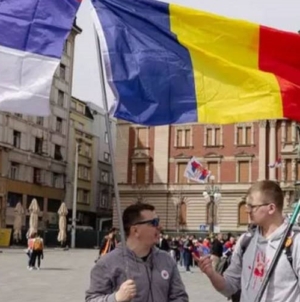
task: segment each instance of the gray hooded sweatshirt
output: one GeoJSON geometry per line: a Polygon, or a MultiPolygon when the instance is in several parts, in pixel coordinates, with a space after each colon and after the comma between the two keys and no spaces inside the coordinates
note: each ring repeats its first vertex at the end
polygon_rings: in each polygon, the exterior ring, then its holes
{"type": "MultiPolygon", "coordinates": [[[[189,299],[182,281],[176,264],[169,254],[154,247],[146,261],[139,258],[130,250],[126,248],[126,255],[128,263],[129,273],[129,278],[135,281],[137,288],[137,296],[130,302],[188,302],[189,299]]],[[[127,279],[125,273],[125,265],[123,257],[122,246],[118,245],[116,249],[100,258],[92,270],[91,275],[90,287],[86,293],[86,302],[116,302],[115,297],[115,292],[119,289],[121,284],[127,279]]]]}
{"type": "MultiPolygon", "coordinates": [[[[231,264],[225,272],[224,276],[226,283],[226,287],[222,293],[228,297],[235,293],[238,289],[242,290],[241,302],[251,302],[255,300],[267,270],[272,260],[287,225],[285,223],[267,238],[264,238],[260,233],[259,229],[257,229],[243,257],[241,255],[241,237],[236,246],[236,249],[232,257],[231,264]]],[[[269,282],[261,302],[300,302],[300,235],[297,231],[293,237],[292,253],[293,261],[293,269],[284,251],[282,253],[269,282]]]]}

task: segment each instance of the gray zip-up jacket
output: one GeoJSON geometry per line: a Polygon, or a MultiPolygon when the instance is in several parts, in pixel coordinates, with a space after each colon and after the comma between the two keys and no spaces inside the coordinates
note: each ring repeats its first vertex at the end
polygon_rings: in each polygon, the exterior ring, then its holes
{"type": "MultiPolygon", "coordinates": [[[[241,302],[254,302],[257,295],[267,270],[271,263],[287,225],[285,223],[266,239],[260,233],[259,229],[257,229],[243,257],[241,255],[241,238],[237,245],[232,257],[231,264],[225,272],[224,276],[226,283],[226,288],[222,293],[228,297],[235,293],[238,289],[242,289],[241,302]]],[[[296,231],[293,237],[292,253],[293,261],[293,268],[290,264],[284,251],[282,253],[275,269],[270,279],[263,298],[260,302],[300,302],[300,235],[297,228],[295,228],[296,231]]]]}
{"type": "Polygon", "coordinates": [[[130,302],[188,302],[189,299],[182,281],[176,264],[169,254],[154,247],[146,262],[139,258],[130,250],[126,247],[126,260],[124,261],[123,257],[122,246],[117,246],[116,249],[100,258],[92,270],[91,275],[90,287],[86,292],[86,302],[116,302],[115,297],[115,292],[119,289],[121,284],[126,281],[125,268],[125,261],[128,261],[129,278],[135,281],[137,288],[137,296],[130,302]]]}

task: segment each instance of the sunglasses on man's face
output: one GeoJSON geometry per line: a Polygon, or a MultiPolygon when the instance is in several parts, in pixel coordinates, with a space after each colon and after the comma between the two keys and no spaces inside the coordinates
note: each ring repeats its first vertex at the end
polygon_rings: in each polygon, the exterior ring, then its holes
{"type": "Polygon", "coordinates": [[[148,224],[153,226],[154,227],[158,227],[160,222],[160,219],[159,218],[155,218],[151,220],[140,221],[133,224],[133,225],[137,225],[148,224]]]}

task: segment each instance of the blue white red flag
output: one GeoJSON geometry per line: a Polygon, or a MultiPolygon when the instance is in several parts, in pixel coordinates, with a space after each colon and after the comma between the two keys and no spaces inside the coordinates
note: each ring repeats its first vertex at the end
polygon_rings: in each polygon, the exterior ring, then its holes
{"type": "Polygon", "coordinates": [[[192,157],[188,163],[184,174],[185,177],[191,180],[202,183],[206,182],[211,174],[211,172],[203,166],[201,162],[194,157],[192,157]]]}

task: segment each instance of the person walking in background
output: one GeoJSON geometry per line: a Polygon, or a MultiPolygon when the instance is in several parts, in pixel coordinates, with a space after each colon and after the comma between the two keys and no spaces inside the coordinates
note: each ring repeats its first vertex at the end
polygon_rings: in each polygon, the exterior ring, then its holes
{"type": "Polygon", "coordinates": [[[37,260],[37,269],[40,270],[41,263],[41,259],[45,258],[44,257],[44,252],[43,254],[44,246],[43,239],[37,234],[32,235],[34,236],[32,247],[32,253],[29,268],[30,270],[35,269],[35,265],[37,260]]]}
{"type": "Polygon", "coordinates": [[[168,240],[165,238],[163,233],[161,231],[160,236],[159,243],[158,245],[159,249],[160,249],[167,252],[171,249],[170,248],[168,240]]]}
{"type": "Polygon", "coordinates": [[[26,253],[28,257],[28,264],[27,268],[30,269],[31,267],[31,262],[33,247],[34,240],[35,234],[31,234],[31,237],[28,232],[26,235],[27,239],[27,248],[26,253]]]}
{"type": "Polygon", "coordinates": [[[222,234],[218,234],[217,236],[212,243],[211,252],[211,258],[214,271],[217,267],[223,254],[223,251],[222,234]]]}
{"type": "Polygon", "coordinates": [[[184,252],[183,257],[184,255],[184,264],[187,272],[191,273],[190,266],[191,266],[193,261],[192,254],[192,253],[194,249],[193,245],[193,241],[194,237],[192,236],[187,235],[186,239],[183,246],[184,252]]]}
{"type": "Polygon", "coordinates": [[[107,236],[104,237],[101,243],[99,251],[99,258],[103,255],[104,255],[112,251],[116,248],[117,244],[116,236],[117,230],[115,227],[111,228],[107,236]]]}

